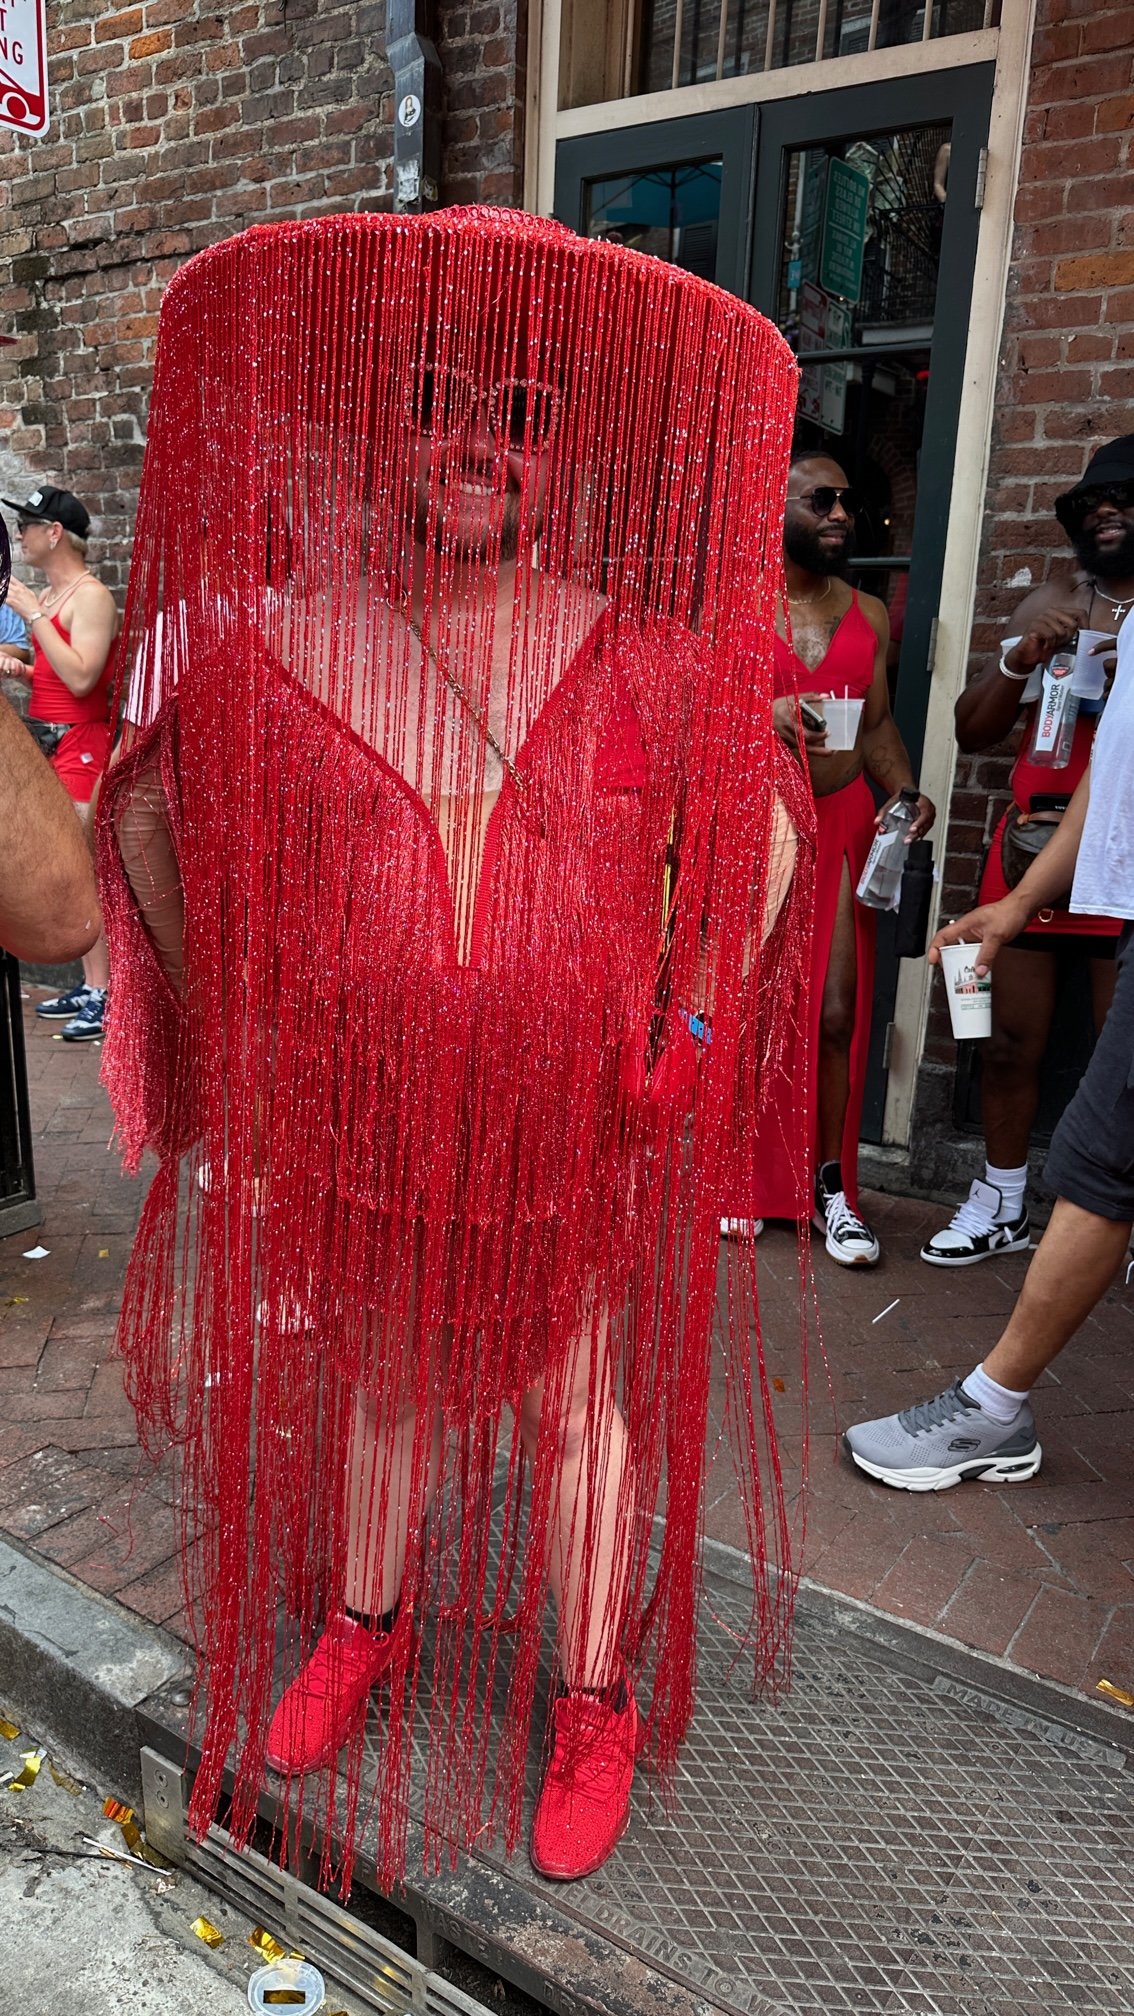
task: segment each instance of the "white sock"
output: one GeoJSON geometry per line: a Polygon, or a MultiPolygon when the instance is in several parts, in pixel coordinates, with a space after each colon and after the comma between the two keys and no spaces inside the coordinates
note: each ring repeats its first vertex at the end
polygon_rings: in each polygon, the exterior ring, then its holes
{"type": "Polygon", "coordinates": [[[1002,1206],[997,1222],[1001,1223],[1017,1221],[1023,1212],[1028,1173],[1027,1163],[1018,1168],[1008,1169],[998,1168],[986,1161],[986,1181],[1001,1192],[1002,1206]]]}
{"type": "Polygon", "coordinates": [[[977,1403],[991,1419],[1009,1426],[1028,1397],[1027,1391],[1020,1392],[1004,1387],[988,1376],[981,1364],[962,1381],[962,1391],[977,1403]]]}

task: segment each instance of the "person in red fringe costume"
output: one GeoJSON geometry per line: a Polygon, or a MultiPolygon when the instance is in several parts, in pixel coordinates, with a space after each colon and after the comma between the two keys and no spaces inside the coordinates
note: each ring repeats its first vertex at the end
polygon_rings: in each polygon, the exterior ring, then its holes
{"type": "MultiPolygon", "coordinates": [[[[722,1232],[742,1236],[762,1227],[763,1218],[812,1218],[832,1259],[847,1267],[872,1267],[880,1259],[880,1242],[858,1212],[858,1144],[868,1061],[875,964],[876,913],[853,896],[880,821],[903,788],[915,785],[909,757],[891,712],[887,682],[888,616],[881,600],[851,588],[845,578],[851,560],[857,497],[839,464],[812,447],[792,456],[784,523],[786,589],[775,640],[775,721],[785,744],[805,758],[813,788],[817,823],[816,884],[809,995],[810,1022],[768,1087],[763,1126],[731,1187],[722,1232]],[[852,749],[831,749],[825,727],[810,727],[799,717],[800,700],[821,718],[828,698],[857,700],[863,705],[852,749]],[[867,778],[888,796],[876,809],[867,778]],[[807,1155],[798,1154],[801,1124],[807,1136],[807,1155]]],[[[935,819],[935,806],[922,794],[906,842],[928,833],[935,819]]]]}
{"type": "MultiPolygon", "coordinates": [[[[463,209],[417,218],[358,216],[257,228],[188,262],[165,296],[127,617],[131,728],[100,808],[100,860],[117,986],[104,1066],[129,1167],[150,1147],[158,1158],[127,1279],[119,1340],[147,1448],[182,1451],[188,1584],[201,1664],[192,1824],[204,1829],[229,1786],[228,1825],[244,1841],[266,1795],[291,1827],[321,1828],[325,1877],[346,1884],[364,1834],[384,1885],[404,1872],[411,1807],[432,1863],[496,1828],[515,1845],[549,1612],[558,1667],[531,1853],[543,1875],[565,1879],[598,1867],[625,1829],[639,1754],[668,1781],[693,1705],[701,1505],[717,1291],[718,1183],[739,1084],[756,1084],[801,1008],[809,900],[810,794],[772,727],[772,638],[795,366],[778,333],[742,303],[671,267],[518,213],[463,209]]],[[[748,1254],[735,1255],[718,1338],[754,1569],[752,1634],[761,1676],[783,1671],[791,1607],[791,1561],[748,1254]]]]}

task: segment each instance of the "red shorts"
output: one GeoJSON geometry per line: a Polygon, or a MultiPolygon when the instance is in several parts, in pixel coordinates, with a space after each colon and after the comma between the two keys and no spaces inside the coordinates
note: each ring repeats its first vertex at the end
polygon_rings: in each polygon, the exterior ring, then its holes
{"type": "Polygon", "coordinates": [[[98,781],[107,765],[111,746],[111,728],[107,721],[73,725],[63,737],[51,758],[51,765],[72,800],[78,804],[89,804],[98,781]]]}

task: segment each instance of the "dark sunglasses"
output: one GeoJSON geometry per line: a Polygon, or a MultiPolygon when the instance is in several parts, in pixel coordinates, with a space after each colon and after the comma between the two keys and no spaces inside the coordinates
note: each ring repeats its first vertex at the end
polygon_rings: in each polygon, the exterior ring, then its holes
{"type": "Polygon", "coordinates": [[[553,388],[528,381],[501,382],[482,389],[472,380],[446,374],[439,387],[434,373],[428,369],[422,376],[409,416],[411,427],[420,434],[450,437],[465,428],[477,407],[484,405],[489,433],[514,453],[545,446],[553,434],[558,412],[558,396],[553,388]]]}
{"type": "Polygon", "coordinates": [[[861,494],[852,487],[839,487],[821,485],[793,501],[809,506],[815,517],[827,517],[837,502],[841,502],[844,511],[848,517],[854,517],[864,508],[861,494]]]}
{"type": "Polygon", "coordinates": [[[18,513],[16,519],[17,532],[21,534],[34,525],[43,525],[49,521],[33,516],[26,516],[18,513]]]}
{"type": "Polygon", "coordinates": [[[1057,517],[1064,528],[1074,533],[1081,530],[1087,518],[1102,505],[1109,504],[1122,512],[1134,506],[1134,481],[1120,481],[1115,483],[1093,485],[1066,493],[1056,500],[1055,508],[1057,517]]]}

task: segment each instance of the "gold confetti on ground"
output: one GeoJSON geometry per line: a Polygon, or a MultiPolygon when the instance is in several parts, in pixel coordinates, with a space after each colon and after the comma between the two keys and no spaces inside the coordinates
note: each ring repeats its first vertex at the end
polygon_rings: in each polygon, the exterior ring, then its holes
{"type": "Polygon", "coordinates": [[[57,1786],[75,1796],[80,1795],[84,1789],[81,1783],[53,1763],[49,1763],[49,1768],[53,1779],[57,1786]]]}
{"type": "Polygon", "coordinates": [[[256,1926],[249,1936],[248,1944],[261,1955],[265,1962],[273,1963],[286,1957],[288,1950],[263,1927],[256,1926]]]}
{"type": "Polygon", "coordinates": [[[98,1249],[98,1257],[103,1258],[110,1257],[110,1249],[98,1249]]]}
{"type": "Polygon", "coordinates": [[[0,1718],[0,1736],[9,1741],[13,1741],[17,1739],[20,1733],[19,1726],[5,1718],[0,1718]]]}
{"type": "Polygon", "coordinates": [[[192,1923],[190,1930],[207,1945],[214,1950],[224,1943],[224,1934],[203,1916],[198,1916],[192,1923]]]}
{"type": "Polygon", "coordinates": [[[18,1775],[11,1777],[8,1789],[13,1792],[28,1789],[37,1778],[46,1754],[44,1749],[23,1753],[23,1768],[18,1775]]]}
{"type": "Polygon", "coordinates": [[[1134,1708],[1134,1694],[1118,1686],[1106,1679],[1099,1679],[1096,1691],[1103,1693],[1125,1707],[1134,1708]]]}

